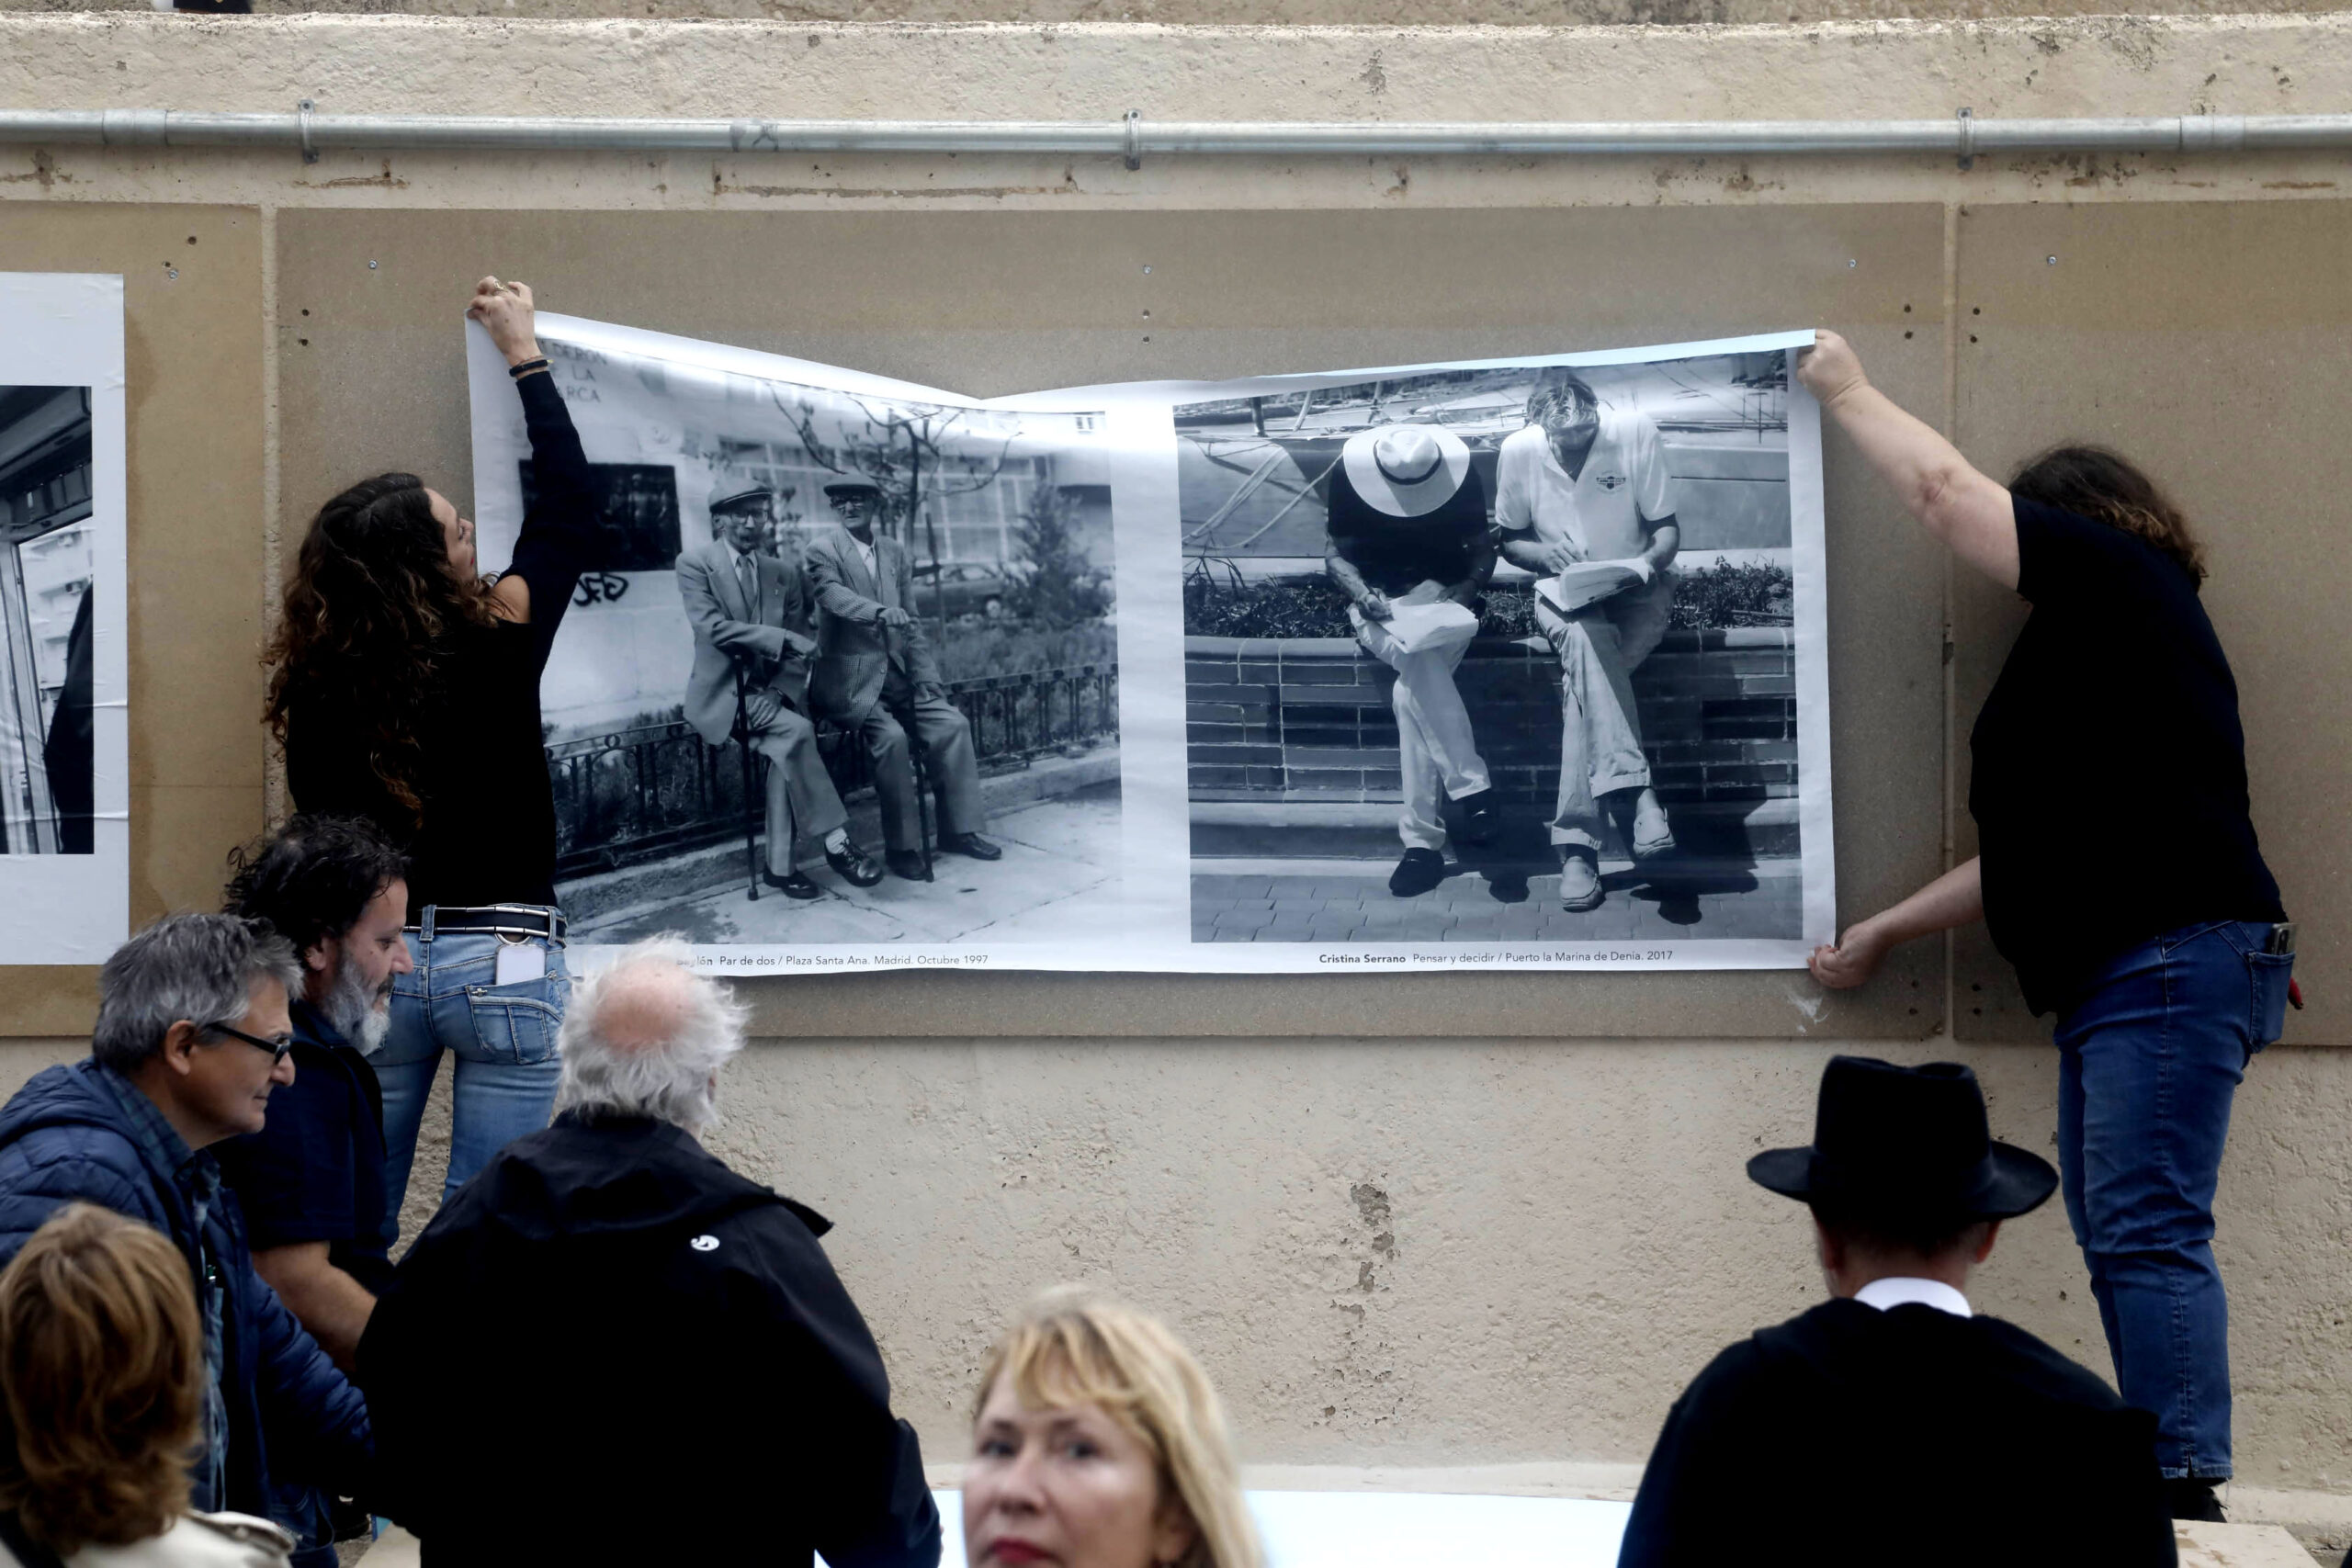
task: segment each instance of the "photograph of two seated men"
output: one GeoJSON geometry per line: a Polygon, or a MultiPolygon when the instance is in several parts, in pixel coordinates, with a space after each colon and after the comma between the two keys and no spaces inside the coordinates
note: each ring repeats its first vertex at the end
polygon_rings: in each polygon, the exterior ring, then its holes
{"type": "Polygon", "coordinates": [[[1194,940],[1214,942],[1456,942],[1793,938],[1802,935],[1804,874],[1786,353],[1771,350],[1620,365],[1447,370],[1177,408],[1185,582],[1194,940]]]}

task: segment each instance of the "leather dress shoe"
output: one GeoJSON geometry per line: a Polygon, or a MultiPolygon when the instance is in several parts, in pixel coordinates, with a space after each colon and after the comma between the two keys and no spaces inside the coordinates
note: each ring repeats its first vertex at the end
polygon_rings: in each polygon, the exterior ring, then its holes
{"type": "Polygon", "coordinates": [[[932,873],[922,856],[912,851],[890,851],[886,853],[888,872],[905,880],[927,882],[933,880],[932,873]]]}
{"type": "Polygon", "coordinates": [[[2169,1513],[2175,1520],[2226,1522],[2226,1516],[2216,1494],[2217,1482],[2209,1478],[2184,1476],[2165,1479],[2164,1484],[2169,1513]]]}
{"type": "Polygon", "coordinates": [[[788,897],[797,900],[812,900],[822,897],[822,888],[796,868],[787,874],[780,875],[771,871],[763,871],[762,878],[768,886],[781,891],[788,897]]]}
{"type": "Polygon", "coordinates": [[[1491,842],[1499,826],[1498,817],[1494,807],[1494,793],[1490,787],[1460,798],[1455,804],[1462,816],[1454,835],[1460,841],[1474,846],[1482,846],[1491,842]]]}
{"type": "Polygon", "coordinates": [[[989,862],[1000,860],[1003,852],[1001,848],[975,831],[942,840],[940,848],[979,860],[989,862]]]}
{"type": "Polygon", "coordinates": [[[824,855],[830,867],[846,882],[855,887],[870,887],[881,882],[886,873],[883,866],[852,841],[841,852],[827,849],[824,855]]]}
{"type": "Polygon", "coordinates": [[[1439,852],[1424,848],[1408,848],[1405,852],[1387,883],[1392,895],[1400,897],[1415,897],[1436,887],[1443,881],[1447,871],[1444,859],[1439,852]]]}

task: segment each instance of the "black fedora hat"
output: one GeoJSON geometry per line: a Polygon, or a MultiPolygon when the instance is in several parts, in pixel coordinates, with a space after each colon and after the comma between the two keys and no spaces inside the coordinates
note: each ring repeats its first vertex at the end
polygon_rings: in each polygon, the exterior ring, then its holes
{"type": "Polygon", "coordinates": [[[1870,1058],[1838,1055],[1826,1064],[1820,1085],[1815,1141],[1808,1146],[1768,1150],[1752,1156],[1747,1168],[1751,1179],[1777,1193],[1860,1217],[1901,1221],[1967,1223],[2023,1215],[2046,1201],[2058,1183],[2052,1165],[2028,1150],[1990,1139],[1984,1099],[1973,1069],[1958,1064],[1934,1063],[1913,1068],[1870,1058]]]}

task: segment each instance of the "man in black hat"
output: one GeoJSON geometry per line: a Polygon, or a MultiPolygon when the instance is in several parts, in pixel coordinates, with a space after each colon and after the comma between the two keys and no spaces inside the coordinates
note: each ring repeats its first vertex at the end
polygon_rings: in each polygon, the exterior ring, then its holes
{"type": "Polygon", "coordinates": [[[1621,1547],[1620,1568],[1737,1561],[1798,1564],[2094,1562],[2120,1567],[2176,1562],[2173,1531],[2154,1454],[2154,1417],[2126,1405],[2096,1376],[2018,1327],[1973,1313],[1963,1287],[1992,1249],[2001,1222],[2038,1208],[2057,1186],[2056,1171],[2035,1154],[1990,1139],[1983,1094],[1971,1069],[1952,1063],[1906,1068],[1873,1059],[1837,1056],[1823,1074],[1814,1145],[1758,1153],[1747,1168],[1757,1183],[1811,1206],[1829,1301],[1722,1351],[1675,1404],[1651,1457],[1621,1547]]]}
{"type": "Polygon", "coordinates": [[[1403,853],[1388,883],[1394,897],[1415,897],[1438,886],[1447,874],[1445,804],[1452,802],[1461,840],[1476,846],[1490,841],[1498,827],[1490,772],[1480,753],[1454,676],[1477,626],[1476,605],[1493,571],[1497,553],[1489,536],[1486,494],[1462,438],[1443,426],[1403,423],[1372,427],[1349,437],[1327,483],[1326,576],[1347,596],[1360,647],[1397,672],[1390,694],[1398,730],[1403,853]],[[1441,621],[1415,628],[1415,618],[1441,621]]]}
{"type": "Polygon", "coordinates": [[[893,874],[910,880],[930,880],[929,865],[921,851],[919,802],[907,731],[915,731],[939,802],[940,847],[981,861],[998,861],[1003,852],[979,832],[986,819],[968,722],[950,701],[920,620],[912,613],[912,567],[905,545],[875,527],[885,496],[872,479],[852,474],[823,487],[842,529],[822,532],[810,543],[806,559],[808,581],[823,613],[811,694],[820,714],[858,735],[871,762],[881,814],[887,863],[893,874]]]}
{"type": "Polygon", "coordinates": [[[695,637],[695,655],[684,705],[685,718],[709,745],[728,746],[741,731],[769,763],[765,775],[766,882],[794,899],[816,899],[822,889],[797,867],[796,839],[805,837],[820,840],[828,865],[854,887],[879,884],[884,871],[849,839],[844,808],[819,752],[808,696],[811,655],[816,648],[800,567],[761,549],[772,516],[770,491],[755,485],[720,495],[709,503],[713,539],[678,556],[675,564],[680,596],[695,637]]]}

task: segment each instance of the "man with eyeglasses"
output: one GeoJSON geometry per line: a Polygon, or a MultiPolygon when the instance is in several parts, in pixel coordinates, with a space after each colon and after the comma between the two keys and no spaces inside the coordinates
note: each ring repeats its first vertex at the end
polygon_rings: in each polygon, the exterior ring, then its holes
{"type": "MultiPolygon", "coordinates": [[[[222,1182],[211,1146],[266,1126],[272,1091],[296,1080],[288,998],[300,993],[303,971],[290,943],[266,926],[233,915],[189,914],[166,917],[132,936],[103,966],[90,1057],[40,1072],[0,1109],[0,1264],[11,1258],[57,1207],[85,1200],[149,1224],[174,1240],[187,1260],[203,1318],[207,1385],[203,1444],[190,1461],[191,1507],[262,1515],[300,1530],[278,1500],[281,1491],[311,1486],[343,1495],[360,1490],[370,1460],[371,1434],[363,1398],[253,1269],[241,1206],[222,1182]]],[[[298,1568],[334,1568],[334,1544],[312,1542],[292,1558],[298,1568]]]]}

